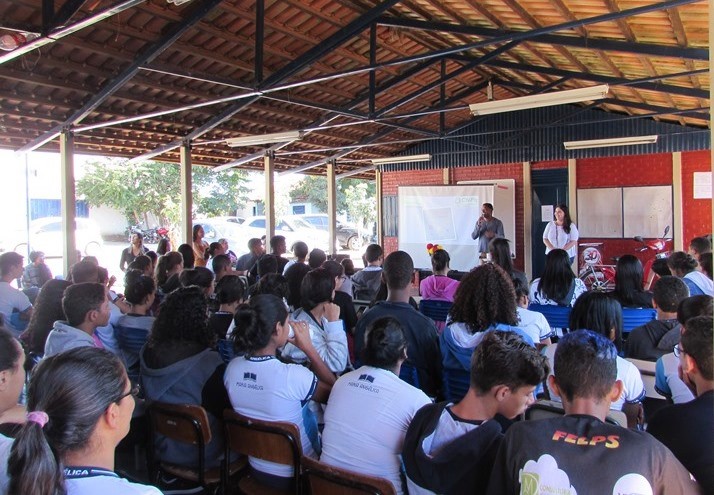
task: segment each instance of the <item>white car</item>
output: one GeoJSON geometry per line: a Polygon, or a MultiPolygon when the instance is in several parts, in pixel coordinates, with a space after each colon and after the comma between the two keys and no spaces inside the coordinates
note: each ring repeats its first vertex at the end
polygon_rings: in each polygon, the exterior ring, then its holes
{"type": "MultiPolygon", "coordinates": [[[[286,239],[286,244],[288,251],[292,251],[295,243],[299,241],[303,241],[308,245],[309,249],[318,248],[327,251],[329,248],[329,237],[328,233],[317,229],[307,222],[295,216],[286,216],[276,221],[275,235],[283,235],[286,239]]],[[[248,238],[260,238],[266,235],[265,224],[266,226],[266,220],[264,216],[254,216],[247,218],[241,226],[248,238]]],[[[266,246],[270,243],[268,239],[266,246]]]]}
{"type": "MultiPolygon", "coordinates": [[[[30,251],[43,251],[47,258],[63,257],[62,225],[61,217],[47,217],[35,220],[30,223],[29,235],[30,251]]],[[[98,224],[91,219],[76,217],[75,240],[77,249],[81,251],[83,256],[98,256],[103,246],[103,241],[98,224]]],[[[28,252],[27,238],[24,229],[14,233],[10,242],[6,244],[8,249],[26,256],[28,252]]]]}
{"type": "Polygon", "coordinates": [[[204,236],[203,240],[208,243],[217,242],[220,238],[225,238],[229,245],[229,249],[239,256],[248,252],[247,243],[248,239],[245,235],[240,225],[236,223],[223,220],[218,217],[203,219],[193,219],[193,225],[202,225],[204,232],[204,236]]]}

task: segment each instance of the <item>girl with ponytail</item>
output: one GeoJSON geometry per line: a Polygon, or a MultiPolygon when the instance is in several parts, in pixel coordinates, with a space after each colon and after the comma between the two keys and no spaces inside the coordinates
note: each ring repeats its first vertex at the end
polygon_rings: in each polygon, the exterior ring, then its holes
{"type": "Polygon", "coordinates": [[[128,432],[138,388],[132,388],[121,361],[108,351],[91,346],[72,349],[44,359],[34,370],[28,391],[27,420],[14,441],[8,463],[9,495],[161,495],[155,487],[131,483],[114,474],[114,449],[128,432]]]}
{"type": "Polygon", "coordinates": [[[367,329],[362,356],[363,367],[341,376],[334,385],[324,417],[322,462],[363,474],[380,477],[390,480],[398,494],[406,493],[401,480],[401,451],[407,429],[416,412],[431,401],[423,392],[399,378],[400,369],[407,356],[407,342],[400,322],[392,317],[383,317],[374,321],[367,329]]]}
{"type": "MultiPolygon", "coordinates": [[[[271,421],[289,421],[299,426],[303,454],[316,459],[319,450],[316,424],[306,408],[309,401],[326,402],[335,377],[320,357],[312,343],[307,322],[288,321],[288,313],[282,300],[274,295],[262,294],[251,297],[248,303],[238,307],[234,320],[235,328],[233,335],[236,351],[246,353],[232,360],[225,371],[224,382],[232,405],[236,412],[252,418],[271,421]],[[289,341],[305,354],[311,363],[312,371],[302,365],[281,363],[275,355],[289,341]]],[[[281,490],[290,488],[293,467],[250,458],[250,464],[255,476],[281,490]]]]}

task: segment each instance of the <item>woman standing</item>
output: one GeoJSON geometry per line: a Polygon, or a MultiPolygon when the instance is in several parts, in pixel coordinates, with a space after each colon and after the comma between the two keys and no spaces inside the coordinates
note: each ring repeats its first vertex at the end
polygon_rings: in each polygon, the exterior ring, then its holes
{"type": "Polygon", "coordinates": [[[54,495],[60,493],[70,495],[118,494],[131,495],[160,495],[159,490],[150,486],[131,483],[114,473],[115,447],[127,435],[138,389],[131,386],[121,360],[108,351],[92,347],[80,347],[44,359],[35,369],[28,391],[28,419],[15,439],[8,462],[9,494],[54,495]]]}
{"type": "Polygon", "coordinates": [[[149,251],[143,244],[143,236],[138,233],[133,233],[131,240],[131,245],[122,251],[120,262],[120,268],[124,273],[127,269],[128,265],[134,261],[139,256],[144,255],[149,251]]]}
{"type": "Polygon", "coordinates": [[[543,241],[546,247],[545,253],[547,254],[554,249],[562,249],[566,251],[570,259],[571,265],[577,254],[577,241],[579,237],[578,229],[571,219],[569,213],[568,207],[564,204],[559,204],[555,206],[554,215],[555,219],[547,224],[543,237],[543,241]]]}
{"type": "Polygon", "coordinates": [[[203,240],[205,234],[203,227],[199,224],[193,225],[193,248],[195,259],[195,266],[206,267],[208,256],[208,248],[209,246],[207,242],[203,240]]]}

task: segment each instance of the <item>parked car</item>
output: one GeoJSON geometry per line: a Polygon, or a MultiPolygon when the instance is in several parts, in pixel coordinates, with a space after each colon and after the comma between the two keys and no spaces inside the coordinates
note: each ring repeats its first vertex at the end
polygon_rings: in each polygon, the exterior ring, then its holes
{"type": "MultiPolygon", "coordinates": [[[[351,250],[359,250],[368,239],[367,235],[360,235],[357,228],[344,224],[337,219],[336,224],[337,231],[336,232],[337,241],[341,247],[351,250]]],[[[329,218],[327,214],[302,214],[297,216],[308,222],[315,227],[321,230],[329,231],[329,218]]]]}
{"type": "Polygon", "coordinates": [[[208,220],[218,221],[237,224],[242,224],[245,220],[245,218],[237,216],[220,216],[216,217],[210,217],[210,219],[208,220]]]}
{"type": "MultiPolygon", "coordinates": [[[[47,258],[61,258],[63,254],[62,226],[61,217],[47,217],[34,220],[30,223],[29,234],[30,251],[43,251],[47,258]]],[[[75,240],[77,249],[85,256],[98,256],[103,246],[103,241],[98,224],[91,219],[77,217],[76,221],[75,240]]],[[[10,241],[5,243],[6,248],[27,257],[28,249],[27,241],[28,237],[24,229],[10,233],[10,241]]]]}
{"type": "Polygon", "coordinates": [[[241,227],[237,223],[221,220],[222,216],[204,219],[194,219],[193,224],[200,224],[203,228],[204,232],[204,236],[203,240],[208,243],[217,242],[220,238],[225,238],[229,245],[229,249],[239,256],[248,252],[247,243],[248,239],[241,227]]]}
{"type": "MultiPolygon", "coordinates": [[[[305,242],[310,249],[317,248],[322,249],[327,251],[329,244],[328,234],[321,230],[317,229],[304,220],[296,216],[286,216],[276,221],[275,235],[284,235],[286,239],[287,250],[292,251],[294,244],[299,241],[305,242]]],[[[241,227],[245,232],[248,237],[253,237],[260,238],[265,235],[266,221],[264,216],[247,217],[241,227]]]]}

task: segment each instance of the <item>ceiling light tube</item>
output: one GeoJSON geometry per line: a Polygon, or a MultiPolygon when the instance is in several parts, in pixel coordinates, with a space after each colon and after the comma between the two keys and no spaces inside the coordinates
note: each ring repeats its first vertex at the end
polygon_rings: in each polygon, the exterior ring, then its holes
{"type": "Polygon", "coordinates": [[[608,92],[608,84],[595,86],[526,96],[513,98],[505,100],[489,101],[481,103],[470,104],[469,107],[473,115],[476,116],[520,110],[565,104],[597,100],[605,98],[608,92]]]}
{"type": "Polygon", "coordinates": [[[371,160],[374,165],[391,164],[397,163],[416,162],[423,162],[431,160],[431,154],[421,154],[419,155],[397,156],[384,158],[374,159],[371,160]]]}
{"type": "Polygon", "coordinates": [[[652,144],[656,143],[658,139],[658,135],[648,135],[644,136],[625,137],[602,139],[575,141],[564,142],[563,144],[566,150],[571,150],[620,146],[638,145],[647,144],[652,144]]]}
{"type": "Polygon", "coordinates": [[[278,142],[293,141],[302,139],[303,135],[303,131],[289,131],[287,132],[282,132],[269,134],[248,136],[226,139],[225,142],[228,146],[234,147],[253,146],[274,143],[278,142]]]}

